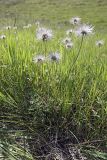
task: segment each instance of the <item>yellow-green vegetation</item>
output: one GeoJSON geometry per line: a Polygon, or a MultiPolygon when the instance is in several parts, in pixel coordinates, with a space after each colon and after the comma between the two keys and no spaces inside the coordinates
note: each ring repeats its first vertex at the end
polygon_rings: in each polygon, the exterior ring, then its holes
{"type": "Polygon", "coordinates": [[[107,30],[107,17],[107,0],[24,0],[0,0],[0,160],[107,160],[107,35],[105,34],[107,30]]]}
{"type": "Polygon", "coordinates": [[[1,26],[5,24],[6,25],[11,25],[13,24],[15,19],[17,19],[17,25],[23,24],[24,25],[26,24],[35,22],[36,20],[40,20],[44,23],[57,24],[64,24],[66,27],[68,19],[72,17],[70,16],[78,16],[78,15],[84,19],[84,20],[93,24],[97,26],[95,27],[101,31],[105,32],[107,24],[107,0],[0,0],[0,24],[1,26]]]}
{"type": "MultiPolygon", "coordinates": [[[[68,37],[72,39],[72,45],[67,47],[64,43],[66,34],[63,30],[53,31],[52,36],[50,30],[44,35],[43,40],[38,40],[42,33],[36,37],[36,26],[34,25],[25,29],[15,29],[17,30],[10,29],[1,31],[1,35],[6,34],[0,38],[0,113],[1,131],[0,133],[2,154],[9,160],[20,159],[41,159],[39,160],[50,159],[54,160],[56,155],[58,155],[60,160],[60,154],[62,154],[62,158],[65,159],[73,158],[73,154],[79,153],[77,159],[85,159],[84,157],[95,160],[103,159],[107,159],[106,149],[107,137],[107,59],[107,44],[106,46],[107,36],[96,34],[85,35],[92,29],[90,25],[88,29],[81,32],[82,36],[77,36],[75,31],[68,37]],[[101,42],[96,44],[96,41],[103,39],[105,43],[101,42]],[[52,39],[47,42],[48,34],[52,39]],[[76,153],[74,152],[76,147],[76,153]]],[[[42,28],[39,32],[43,32],[42,28]]],[[[77,30],[80,34],[80,29],[77,30]]]]}

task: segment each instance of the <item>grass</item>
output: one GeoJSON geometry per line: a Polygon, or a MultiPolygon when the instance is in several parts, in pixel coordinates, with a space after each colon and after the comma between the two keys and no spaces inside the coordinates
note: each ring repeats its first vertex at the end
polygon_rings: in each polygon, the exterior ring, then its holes
{"type": "Polygon", "coordinates": [[[11,0],[5,1],[7,0],[1,0],[0,3],[0,25],[3,26],[8,24],[9,25],[15,24],[14,23],[16,17],[17,21],[17,25],[21,25],[20,24],[24,25],[29,23],[33,23],[37,20],[39,20],[46,24],[54,25],[57,24],[61,25],[61,27],[69,25],[67,23],[67,21],[73,16],[78,16],[78,15],[84,19],[86,21],[91,23],[96,26],[96,27],[101,33],[101,30],[104,34],[106,31],[107,19],[106,21],[107,11],[106,13],[107,7],[107,1],[105,0],[89,0],[91,1],[85,0],[55,0],[53,1],[49,0],[45,0],[45,2],[42,0],[17,0],[11,0]]]}
{"type": "MultiPolygon", "coordinates": [[[[15,32],[13,29],[0,31],[6,35],[6,39],[0,40],[1,45],[0,50],[0,108],[2,132],[3,133],[1,137],[5,137],[8,152],[4,152],[9,153],[10,144],[15,143],[11,151],[10,159],[17,157],[20,152],[16,146],[20,144],[17,139],[19,138],[23,145],[28,151],[24,151],[25,154],[20,154],[22,160],[24,156],[28,156],[24,159],[33,159],[43,159],[50,155],[55,157],[56,155],[61,153],[68,158],[71,149],[73,153],[73,147],[79,148],[83,154],[92,159],[106,159],[107,155],[102,153],[106,150],[107,136],[107,83],[107,63],[106,58],[107,44],[106,46],[107,38],[106,34],[103,38],[105,41],[105,45],[99,48],[95,44],[96,40],[102,39],[102,35],[98,34],[95,34],[88,37],[84,37],[82,48],[76,63],[75,61],[81,42],[81,38],[74,35],[71,36],[75,46],[71,49],[66,49],[60,42],[65,36],[63,29],[57,32],[56,31],[53,39],[45,44],[36,40],[35,35],[35,25],[28,29],[20,29],[15,32]],[[58,62],[53,62],[35,63],[31,61],[35,54],[44,54],[45,50],[48,57],[50,51],[51,52],[58,51],[61,55],[61,60],[58,62]],[[27,153],[29,150],[32,156],[27,153]],[[94,152],[94,147],[97,153],[94,152]]],[[[2,138],[2,145],[4,140],[3,138],[2,138]]],[[[80,157],[79,150],[77,151],[80,157]]],[[[7,154],[6,155],[8,159],[9,159],[7,154]]]]}
{"type": "Polygon", "coordinates": [[[0,35],[6,35],[6,39],[0,39],[0,158],[8,160],[46,160],[54,160],[56,159],[61,160],[72,159],[85,160],[85,156],[89,160],[107,160],[107,155],[106,151],[107,149],[107,59],[107,41],[106,28],[107,22],[106,18],[107,2],[106,0],[96,0],[92,1],[80,0],[45,0],[45,4],[43,0],[0,0],[0,35]],[[74,44],[72,49],[66,49],[64,45],[60,42],[66,37],[65,30],[74,27],[69,24],[69,19],[74,16],[80,16],[85,22],[89,22],[95,26],[95,33],[89,36],[84,37],[82,43],[82,38],[75,36],[75,34],[70,35],[71,38],[74,44]],[[34,24],[38,19],[41,24],[53,29],[54,35],[53,39],[47,42],[39,41],[37,40],[35,31],[37,26],[34,24]],[[61,59],[57,62],[52,62],[48,60],[38,63],[34,63],[33,58],[36,55],[41,54],[49,57],[49,52],[59,52],[61,59]],[[7,30],[2,27],[10,25],[13,26],[14,24],[18,26],[18,30],[11,29],[7,30]],[[96,46],[96,41],[101,39],[105,41],[104,45],[100,47],[96,46]],[[23,29],[23,26],[29,23],[33,25],[27,29],[23,29]],[[2,155],[5,158],[1,158],[2,155]]]}

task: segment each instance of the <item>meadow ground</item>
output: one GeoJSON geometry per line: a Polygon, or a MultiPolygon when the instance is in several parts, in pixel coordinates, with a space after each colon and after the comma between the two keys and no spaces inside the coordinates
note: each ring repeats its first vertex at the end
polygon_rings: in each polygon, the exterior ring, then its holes
{"type": "Polygon", "coordinates": [[[1,26],[4,24],[9,25],[14,24],[14,17],[6,16],[5,10],[8,14],[15,12],[15,17],[18,17],[16,24],[18,28],[13,26],[7,28],[1,27],[0,33],[0,155],[6,160],[88,160],[107,160],[107,41],[105,12],[107,6],[105,1],[75,1],[62,1],[58,0],[53,2],[47,0],[45,1],[22,1],[4,1],[0,0],[1,14],[1,26]],[[70,24],[69,19],[76,15],[78,15],[83,18],[81,19],[82,23],[90,22],[93,26],[80,24],[79,19],[77,25],[70,24]],[[43,28],[43,24],[49,25],[49,29],[52,25],[52,30],[43,28]],[[38,20],[38,16],[41,21],[40,24],[34,24],[35,20],[38,20]],[[72,29],[66,32],[66,29],[72,29]],[[55,24],[60,24],[60,27],[55,24]],[[92,8],[94,9],[92,13],[92,8]]]}
{"type": "Polygon", "coordinates": [[[78,15],[83,18],[85,22],[88,22],[96,26],[96,28],[103,32],[107,31],[106,27],[107,25],[107,0],[44,0],[7,0],[0,0],[0,26],[4,24],[8,25],[12,25],[14,22],[15,17],[17,20],[17,24],[21,24],[25,25],[29,23],[34,23],[34,21],[39,20],[40,20],[49,25],[49,23],[52,24],[50,25],[58,23],[59,24],[69,25],[68,24],[67,20],[72,16],[78,16],[78,15]]]}

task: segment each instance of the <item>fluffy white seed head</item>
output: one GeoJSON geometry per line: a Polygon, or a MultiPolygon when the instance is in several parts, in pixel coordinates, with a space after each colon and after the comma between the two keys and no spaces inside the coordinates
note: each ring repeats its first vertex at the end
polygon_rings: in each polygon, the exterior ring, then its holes
{"type": "Polygon", "coordinates": [[[70,23],[74,25],[76,25],[80,24],[81,20],[82,19],[78,17],[74,17],[70,19],[70,23]]]}
{"type": "Polygon", "coordinates": [[[66,35],[68,36],[72,34],[74,32],[72,31],[74,30],[70,29],[66,31],[66,35]]]}
{"type": "Polygon", "coordinates": [[[36,63],[41,63],[45,61],[46,59],[47,58],[43,55],[35,55],[33,58],[33,62],[36,63]]]}
{"type": "Polygon", "coordinates": [[[44,28],[38,28],[37,31],[36,36],[38,40],[40,40],[47,41],[52,39],[53,35],[52,30],[44,28]]]}
{"type": "Polygon", "coordinates": [[[9,30],[13,27],[9,26],[6,26],[5,29],[7,30],[9,30]]]}
{"type": "Polygon", "coordinates": [[[69,42],[71,43],[68,43],[64,46],[68,49],[71,49],[73,46],[74,45],[73,42],[69,42]]]}
{"type": "Polygon", "coordinates": [[[80,36],[84,36],[92,34],[93,32],[94,27],[91,25],[84,24],[81,26],[75,31],[76,35],[80,36]]]}
{"type": "Polygon", "coordinates": [[[38,28],[40,26],[40,22],[39,21],[35,21],[37,22],[35,23],[38,28]]]}
{"type": "Polygon", "coordinates": [[[54,53],[50,53],[49,58],[49,60],[58,62],[61,58],[60,53],[56,52],[54,53]]]}
{"type": "Polygon", "coordinates": [[[104,40],[98,40],[100,41],[96,41],[96,46],[100,47],[104,45],[104,40]]]}
{"type": "Polygon", "coordinates": [[[0,38],[1,40],[6,38],[6,36],[5,35],[1,35],[0,38]]]}
{"type": "Polygon", "coordinates": [[[62,42],[65,46],[67,43],[71,43],[71,38],[67,37],[63,39],[62,42]]]}

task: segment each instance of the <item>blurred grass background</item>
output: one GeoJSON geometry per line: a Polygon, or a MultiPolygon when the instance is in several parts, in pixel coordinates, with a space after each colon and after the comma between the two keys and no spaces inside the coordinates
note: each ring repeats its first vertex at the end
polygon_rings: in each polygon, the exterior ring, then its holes
{"type": "Polygon", "coordinates": [[[0,0],[0,25],[2,26],[6,25],[10,25],[14,24],[15,18],[17,21],[17,25],[21,24],[22,25],[28,24],[29,23],[33,23],[38,20],[49,25],[50,24],[56,24],[60,25],[64,24],[66,26],[68,22],[68,18],[69,19],[74,16],[78,16],[82,17],[85,22],[89,22],[92,24],[94,24],[97,29],[104,32],[107,31],[107,5],[107,0],[0,0]]]}

